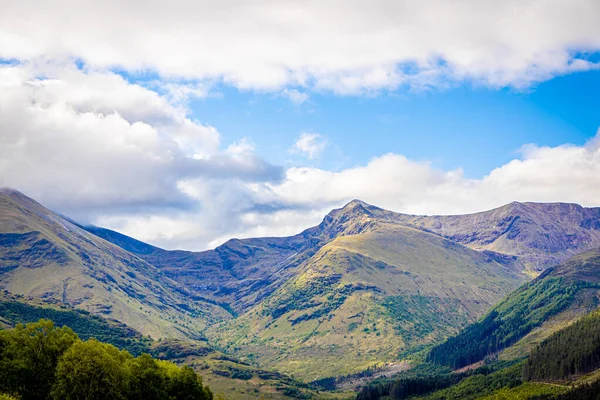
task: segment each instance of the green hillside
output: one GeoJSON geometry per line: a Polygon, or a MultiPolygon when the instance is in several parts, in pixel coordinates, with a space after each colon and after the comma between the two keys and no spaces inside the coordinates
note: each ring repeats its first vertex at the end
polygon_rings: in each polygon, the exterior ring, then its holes
{"type": "Polygon", "coordinates": [[[495,306],[477,322],[467,327],[458,334],[431,348],[421,359],[417,358],[413,369],[394,380],[380,380],[364,387],[358,396],[358,400],[397,399],[413,398],[434,400],[469,399],[596,399],[600,382],[600,315],[597,309],[600,292],[600,249],[596,249],[570,259],[516,290],[495,306]]]}
{"type": "Polygon", "coordinates": [[[81,340],[95,339],[112,345],[121,350],[125,350],[135,356],[147,353],[160,360],[167,360],[181,366],[188,365],[195,369],[203,378],[203,382],[209,385],[215,394],[234,400],[259,399],[281,399],[338,398],[342,399],[352,397],[352,393],[320,394],[312,387],[283,374],[271,370],[267,370],[240,361],[213,349],[206,342],[172,339],[153,340],[116,321],[107,320],[84,311],[56,305],[50,306],[24,303],[21,299],[5,296],[0,299],[0,321],[4,321],[7,330],[19,324],[34,323],[43,318],[53,321],[56,327],[66,326],[74,331],[81,340]]]}
{"type": "Polygon", "coordinates": [[[546,337],[597,307],[600,290],[600,250],[596,249],[574,257],[562,264],[549,270],[533,281],[522,286],[493,308],[480,320],[467,328],[458,335],[433,348],[428,356],[428,360],[455,368],[461,368],[504,350],[504,358],[520,357],[546,337]]]}
{"type": "Polygon", "coordinates": [[[379,218],[357,204],[350,211],[352,218],[345,219],[349,233],[341,235],[322,247],[307,261],[299,267],[297,273],[258,306],[234,320],[208,329],[207,336],[219,346],[267,366],[307,379],[313,379],[357,372],[378,364],[400,362],[399,356],[408,349],[434,342],[454,333],[483,314],[489,307],[522,282],[522,277],[484,255],[436,235],[379,218]]]}
{"type": "Polygon", "coordinates": [[[158,337],[162,336],[179,337],[201,337],[201,331],[207,325],[230,317],[229,313],[222,308],[196,298],[192,292],[169,278],[156,268],[117,246],[93,235],[16,191],[2,189],[0,193],[0,287],[14,294],[18,294],[52,303],[58,302],[117,320],[143,333],[158,337]]]}

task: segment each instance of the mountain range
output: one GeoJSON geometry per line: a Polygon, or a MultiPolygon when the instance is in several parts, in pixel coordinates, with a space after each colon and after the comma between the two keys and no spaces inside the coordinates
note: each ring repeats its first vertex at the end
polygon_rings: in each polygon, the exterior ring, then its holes
{"type": "MultiPolygon", "coordinates": [[[[31,301],[64,305],[120,322],[152,337],[207,341],[213,346],[243,360],[309,380],[344,375],[376,368],[393,368],[425,348],[473,328],[487,318],[496,327],[500,315],[515,313],[512,307],[532,293],[564,293],[559,290],[569,278],[558,273],[555,266],[572,257],[589,257],[589,251],[600,247],[600,208],[587,208],[572,204],[512,203],[490,211],[458,216],[417,216],[391,212],[357,200],[330,212],[320,224],[291,237],[277,238],[232,239],[213,250],[198,252],[164,250],[106,228],[80,225],[50,210],[15,190],[0,190],[0,288],[31,301]]],[[[573,295],[569,304],[548,315],[537,315],[527,329],[491,352],[506,357],[530,348],[556,329],[546,329],[594,307],[593,295],[573,295]]],[[[444,362],[458,369],[490,354],[488,349],[463,359],[444,362]]]]}

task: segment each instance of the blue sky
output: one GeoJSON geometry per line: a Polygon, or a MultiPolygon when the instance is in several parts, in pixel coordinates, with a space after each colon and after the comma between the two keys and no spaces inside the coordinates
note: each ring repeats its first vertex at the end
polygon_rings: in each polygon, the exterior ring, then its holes
{"type": "Polygon", "coordinates": [[[451,214],[483,211],[514,201],[568,202],[600,207],[600,23],[600,2],[592,0],[455,1],[435,0],[315,0],[191,2],[187,0],[147,1],[142,8],[134,1],[73,2],[68,0],[33,2],[24,0],[5,6],[0,15],[0,185],[16,188],[52,209],[81,221],[111,228],[162,247],[199,250],[219,245],[231,237],[288,236],[316,224],[331,210],[355,198],[398,212],[421,214],[451,214]]]}
{"type": "Polygon", "coordinates": [[[268,93],[256,93],[224,88],[215,89],[223,96],[214,96],[192,101],[190,108],[193,116],[202,122],[218,127],[225,141],[235,141],[248,136],[255,143],[258,154],[276,164],[296,164],[306,162],[288,151],[301,132],[316,132],[326,137],[329,145],[319,158],[309,161],[311,165],[334,170],[365,164],[373,157],[389,152],[402,154],[412,159],[429,161],[441,169],[463,168],[468,177],[479,178],[519,155],[518,150],[524,145],[555,146],[568,143],[581,145],[594,136],[600,124],[600,71],[588,71],[557,77],[524,90],[487,88],[467,83],[448,89],[406,90],[363,97],[325,94],[312,94],[307,102],[297,106],[284,97],[268,93]]]}

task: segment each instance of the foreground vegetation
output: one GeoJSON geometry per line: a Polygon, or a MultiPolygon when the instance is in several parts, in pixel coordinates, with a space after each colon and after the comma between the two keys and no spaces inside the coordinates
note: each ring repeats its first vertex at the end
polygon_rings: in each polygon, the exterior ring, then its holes
{"type": "Polygon", "coordinates": [[[58,399],[63,400],[97,399],[148,400],[212,400],[213,395],[209,388],[203,385],[201,377],[189,366],[180,367],[168,361],[156,360],[146,353],[136,358],[125,350],[120,350],[112,345],[92,339],[83,342],[69,327],[55,328],[53,321],[41,320],[37,323],[19,324],[13,329],[0,331],[0,392],[26,400],[58,399]]]}

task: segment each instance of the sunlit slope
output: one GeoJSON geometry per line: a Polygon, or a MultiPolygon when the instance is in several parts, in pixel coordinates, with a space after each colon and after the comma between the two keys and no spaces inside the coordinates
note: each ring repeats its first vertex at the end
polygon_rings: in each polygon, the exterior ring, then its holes
{"type": "Polygon", "coordinates": [[[236,320],[208,331],[209,336],[219,344],[282,371],[306,378],[314,378],[344,374],[364,369],[378,362],[397,362],[399,354],[411,348],[443,338],[476,319],[489,307],[517,286],[523,278],[484,255],[431,233],[397,224],[362,211],[345,222],[357,233],[342,235],[325,245],[303,264],[296,274],[261,304],[236,320]]]}
{"type": "Polygon", "coordinates": [[[456,368],[460,368],[479,361],[491,355],[499,354],[502,359],[513,359],[523,357],[536,345],[553,333],[572,323],[583,315],[597,308],[600,302],[600,248],[573,257],[560,265],[550,269],[534,280],[520,287],[491,309],[481,320],[465,329],[457,336],[434,348],[429,356],[429,360],[456,368]]]}
{"type": "Polygon", "coordinates": [[[228,313],[220,307],[198,300],[186,289],[163,274],[160,270],[118,247],[86,231],[16,191],[3,189],[0,193],[0,287],[12,293],[24,295],[50,302],[59,302],[118,320],[144,333],[154,336],[197,337],[206,324],[228,318],[228,313]]]}

